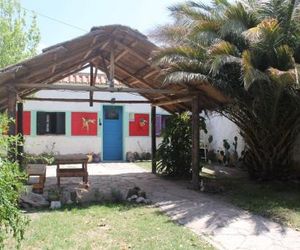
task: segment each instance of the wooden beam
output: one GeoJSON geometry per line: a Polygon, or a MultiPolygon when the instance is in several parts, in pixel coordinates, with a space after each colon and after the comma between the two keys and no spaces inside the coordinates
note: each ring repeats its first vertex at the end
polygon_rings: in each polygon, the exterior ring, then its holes
{"type": "MultiPolygon", "coordinates": [[[[87,99],[77,99],[59,98],[40,98],[30,97],[26,97],[22,99],[28,101],[40,101],[59,102],[70,102],[81,103],[88,102],[91,100],[87,99]]],[[[148,104],[152,102],[145,100],[95,100],[94,98],[93,102],[96,103],[118,103],[137,104],[148,104]]]]}
{"type": "MultiPolygon", "coordinates": [[[[90,49],[92,52],[89,56],[84,59],[83,58],[86,53],[86,48],[84,48],[69,56],[68,53],[63,53],[63,57],[61,56],[56,60],[49,60],[46,65],[40,65],[35,67],[31,69],[31,73],[27,73],[27,76],[22,77],[21,80],[23,82],[30,81],[34,81],[37,77],[37,81],[41,82],[40,78],[44,78],[45,79],[44,75],[46,75],[48,80],[48,78],[51,78],[55,76],[53,75],[57,75],[57,70],[58,68],[60,73],[61,72],[64,65],[69,62],[74,62],[74,64],[81,65],[85,64],[90,61],[95,57],[98,55],[98,49],[100,45],[101,47],[106,44],[99,44],[94,45],[94,47],[90,49]],[[56,68],[54,72],[51,71],[56,64],[56,68]]],[[[18,78],[16,76],[15,81],[18,81],[18,78]]]]}
{"type": "MultiPolygon", "coordinates": [[[[94,80],[95,80],[93,72],[93,67],[94,66],[90,65],[90,85],[92,88],[95,84],[94,80]]],[[[93,105],[93,91],[90,91],[89,94],[89,100],[90,98],[89,106],[92,107],[93,105]]]]}
{"type": "Polygon", "coordinates": [[[115,70],[115,47],[114,40],[112,40],[110,44],[110,60],[109,77],[109,81],[110,85],[109,86],[113,88],[114,86],[115,70]]]}
{"type": "Polygon", "coordinates": [[[188,92],[184,90],[178,91],[179,90],[163,89],[139,88],[133,88],[115,87],[113,88],[109,87],[87,86],[81,85],[59,84],[51,84],[29,83],[18,83],[20,84],[15,84],[14,86],[19,89],[28,89],[26,88],[35,89],[41,89],[60,90],[81,91],[85,91],[106,92],[111,92],[138,93],[159,94],[184,94],[184,93],[188,94],[188,92]]]}
{"type": "Polygon", "coordinates": [[[151,61],[150,63],[149,58],[146,58],[142,55],[141,55],[137,52],[128,46],[127,46],[124,44],[116,40],[115,43],[119,46],[126,49],[127,51],[128,49],[128,52],[136,57],[140,60],[149,65],[151,65],[151,61]]]}
{"type": "Polygon", "coordinates": [[[20,166],[24,165],[23,164],[23,159],[24,149],[23,144],[24,140],[23,125],[23,104],[24,103],[21,102],[17,103],[17,120],[16,118],[17,126],[17,133],[20,137],[20,142],[17,147],[17,158],[20,166]]]}
{"type": "MultiPolygon", "coordinates": [[[[15,88],[11,86],[10,85],[7,89],[8,93],[8,105],[7,103],[8,111],[8,117],[11,119],[16,120],[16,112],[17,94],[15,88]]],[[[16,135],[16,129],[15,122],[10,122],[9,127],[9,129],[8,134],[13,136],[16,135]]]]}
{"type": "MultiPolygon", "coordinates": [[[[67,76],[78,72],[79,71],[80,71],[89,67],[89,65],[82,66],[81,64],[82,67],[81,68],[75,67],[75,68],[73,67],[69,69],[68,73],[63,74],[58,77],[57,75],[55,78],[54,78],[49,79],[52,81],[50,83],[53,81],[54,82],[58,81],[58,80],[62,79],[67,76]]],[[[30,89],[26,91],[21,93],[21,97],[24,96],[29,95],[37,91],[36,89],[30,89]]],[[[47,84],[47,82],[44,83],[47,84]]],[[[0,104],[1,106],[1,101],[0,104]]]]}
{"type": "Polygon", "coordinates": [[[153,106],[151,108],[151,146],[152,164],[152,173],[155,174],[156,174],[156,108],[157,107],[153,106]]]}
{"type": "Polygon", "coordinates": [[[172,100],[168,101],[164,101],[151,104],[154,106],[166,106],[170,105],[175,104],[186,102],[190,102],[191,101],[193,97],[191,96],[187,96],[189,97],[185,97],[172,100]]]}
{"type": "Polygon", "coordinates": [[[155,74],[159,74],[159,71],[158,70],[154,70],[150,72],[143,77],[145,79],[146,79],[151,76],[155,74]]]}
{"type": "MultiPolygon", "coordinates": [[[[147,82],[140,78],[136,77],[123,68],[117,64],[115,66],[117,70],[120,70],[124,74],[128,76],[130,76],[141,83],[143,85],[148,87],[153,88],[153,86],[147,82]]],[[[100,64],[96,62],[93,63],[101,70],[103,70],[100,64]]],[[[187,107],[183,104],[177,104],[183,109],[187,109],[187,107]]],[[[130,84],[123,81],[125,80],[120,79],[119,80],[125,84],[129,85],[130,84]]],[[[166,95],[165,96],[165,98],[171,100],[173,99],[171,98],[166,95]]],[[[168,109],[165,109],[169,112],[172,113],[172,110],[168,109]]],[[[144,97],[149,99],[148,97],[144,95],[144,97]]],[[[103,58],[104,60],[105,63],[105,58],[103,58]]],[[[155,94],[159,94],[161,93],[157,93],[155,94]]],[[[169,93],[170,95],[171,94],[173,93],[169,93]]],[[[168,94],[168,93],[166,93],[164,94],[168,94]]],[[[143,94],[142,92],[141,94],[143,94]]],[[[162,92],[161,94],[163,94],[162,92]]]]}
{"type": "Polygon", "coordinates": [[[119,61],[122,57],[126,55],[128,52],[127,50],[123,50],[117,57],[116,55],[115,62],[115,63],[119,61]]]}
{"type": "Polygon", "coordinates": [[[195,96],[192,101],[192,183],[192,188],[196,190],[198,190],[200,186],[199,179],[200,170],[199,153],[199,142],[200,138],[199,128],[200,130],[199,121],[199,96],[195,96]]]}
{"type": "MultiPolygon", "coordinates": [[[[17,95],[16,91],[12,86],[8,86],[7,89],[8,100],[7,105],[8,109],[7,111],[9,120],[10,119],[12,119],[13,120],[9,122],[8,135],[11,136],[15,136],[16,134],[16,127],[15,123],[16,117],[16,109],[17,95]]],[[[17,149],[14,140],[10,142],[8,148],[8,158],[12,161],[16,161],[17,159],[17,149]]]]}

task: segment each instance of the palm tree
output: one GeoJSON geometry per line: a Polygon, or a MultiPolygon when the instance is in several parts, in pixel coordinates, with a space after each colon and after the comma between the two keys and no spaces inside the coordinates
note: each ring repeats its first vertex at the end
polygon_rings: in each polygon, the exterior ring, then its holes
{"type": "Polygon", "coordinates": [[[269,0],[265,1],[251,0],[233,3],[226,0],[214,0],[210,5],[191,1],[170,7],[174,20],[173,24],[160,27],[155,34],[166,46],[154,56],[154,61],[166,69],[165,83],[192,84],[201,84],[208,82],[220,89],[227,95],[231,97],[232,102],[225,107],[220,107],[217,111],[227,117],[238,126],[247,146],[247,153],[244,161],[251,177],[265,179],[282,178],[288,174],[292,166],[292,156],[293,148],[300,129],[300,115],[299,76],[298,72],[300,60],[300,6],[298,1],[292,0],[269,0]]]}

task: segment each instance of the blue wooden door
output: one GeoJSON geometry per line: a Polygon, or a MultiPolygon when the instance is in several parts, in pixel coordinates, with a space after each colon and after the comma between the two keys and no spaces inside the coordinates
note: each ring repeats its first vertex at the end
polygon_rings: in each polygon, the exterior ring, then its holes
{"type": "Polygon", "coordinates": [[[103,159],[106,160],[122,160],[123,145],[123,141],[122,112],[122,107],[114,106],[104,106],[103,109],[103,159]]]}

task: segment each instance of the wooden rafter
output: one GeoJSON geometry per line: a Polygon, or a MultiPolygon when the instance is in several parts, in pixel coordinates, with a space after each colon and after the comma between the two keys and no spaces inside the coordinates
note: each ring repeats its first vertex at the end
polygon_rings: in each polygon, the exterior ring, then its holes
{"type": "Polygon", "coordinates": [[[50,84],[28,83],[21,83],[19,84],[15,84],[14,86],[19,89],[33,89],[31,88],[38,89],[59,90],[81,91],[85,91],[104,92],[113,92],[134,93],[149,93],[147,94],[159,93],[163,94],[170,93],[179,94],[185,93],[189,93],[186,91],[180,91],[180,92],[172,90],[166,89],[141,88],[135,88],[113,87],[108,87],[88,86],[80,85],[58,84],[52,85],[54,84],[50,84]]]}
{"type": "MultiPolygon", "coordinates": [[[[38,98],[30,97],[26,97],[22,99],[24,100],[33,101],[41,101],[60,102],[79,102],[81,103],[88,102],[91,100],[87,99],[77,99],[59,98],[38,98]]],[[[149,104],[150,102],[151,101],[139,100],[102,100],[94,99],[93,102],[96,103],[119,103],[138,104],[149,104]]]]}
{"type": "Polygon", "coordinates": [[[159,102],[155,103],[155,102],[151,105],[155,106],[166,106],[180,103],[189,102],[192,100],[193,96],[187,96],[189,97],[185,97],[172,100],[159,102]]]}

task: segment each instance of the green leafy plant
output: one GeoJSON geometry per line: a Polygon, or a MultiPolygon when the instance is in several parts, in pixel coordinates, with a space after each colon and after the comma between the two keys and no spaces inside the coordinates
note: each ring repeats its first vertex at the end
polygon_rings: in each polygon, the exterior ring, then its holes
{"type": "MultiPolygon", "coordinates": [[[[191,154],[192,146],[192,134],[191,117],[189,113],[186,112],[181,114],[175,114],[169,117],[166,127],[162,134],[163,138],[162,142],[159,146],[157,153],[157,162],[158,160],[157,169],[160,174],[161,174],[173,177],[190,177],[191,175],[192,158],[191,154]]],[[[205,118],[199,116],[201,129],[206,130],[205,118]]]]}
{"type": "Polygon", "coordinates": [[[21,137],[17,136],[10,136],[6,135],[7,127],[8,129],[10,123],[15,121],[8,119],[6,114],[0,114],[0,248],[2,248],[4,240],[7,236],[12,234],[19,244],[22,239],[24,235],[24,231],[28,222],[28,220],[21,212],[18,206],[19,197],[21,192],[23,189],[23,184],[26,179],[26,174],[21,170],[19,165],[17,161],[13,161],[12,158],[8,157],[8,152],[16,154],[16,149],[21,137]]]}
{"type": "Polygon", "coordinates": [[[234,138],[234,142],[232,143],[234,147],[234,152],[237,152],[238,138],[236,135],[234,138]]]}
{"type": "Polygon", "coordinates": [[[37,47],[39,43],[40,39],[40,33],[37,26],[36,17],[35,15],[31,20],[28,16],[26,17],[25,11],[21,9],[19,0],[0,0],[0,32],[1,36],[0,43],[0,68],[13,64],[32,56],[37,53],[37,47]]]}
{"type": "Polygon", "coordinates": [[[293,148],[300,131],[300,109],[299,80],[300,58],[300,29],[299,14],[300,2],[295,0],[285,1],[270,0],[264,1],[223,1],[212,1],[212,5],[203,2],[189,1],[169,7],[175,22],[160,28],[155,36],[165,43],[165,47],[154,56],[154,61],[166,69],[165,83],[193,85],[211,84],[232,100],[226,105],[220,105],[212,100],[210,104],[215,106],[217,111],[236,124],[239,128],[247,147],[247,154],[244,154],[244,164],[251,178],[262,180],[287,179],[291,173],[293,158],[293,148]]]}
{"type": "Polygon", "coordinates": [[[213,150],[211,143],[212,145],[213,139],[213,135],[209,135],[208,140],[209,146],[207,154],[207,159],[211,162],[209,163],[215,162],[217,161],[217,157],[214,148],[213,150]]]}

